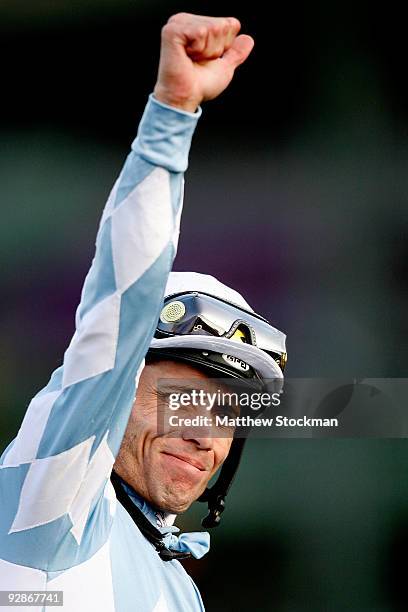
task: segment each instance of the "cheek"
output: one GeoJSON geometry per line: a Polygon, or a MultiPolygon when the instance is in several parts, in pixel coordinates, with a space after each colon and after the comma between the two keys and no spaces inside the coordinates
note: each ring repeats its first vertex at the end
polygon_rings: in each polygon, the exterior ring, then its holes
{"type": "Polygon", "coordinates": [[[220,438],[214,447],[215,459],[214,472],[221,465],[226,458],[229,452],[232,443],[232,439],[228,438],[220,438]]]}
{"type": "Polygon", "coordinates": [[[156,431],[157,427],[158,416],[157,411],[157,403],[155,398],[150,397],[145,399],[135,402],[132,409],[130,420],[134,429],[141,431],[147,429],[156,431]]]}
{"type": "Polygon", "coordinates": [[[144,411],[142,414],[141,410],[137,415],[133,413],[131,421],[129,421],[128,429],[132,442],[133,451],[138,455],[145,456],[146,452],[150,451],[152,444],[153,446],[158,435],[157,430],[157,415],[153,412],[144,411]]]}

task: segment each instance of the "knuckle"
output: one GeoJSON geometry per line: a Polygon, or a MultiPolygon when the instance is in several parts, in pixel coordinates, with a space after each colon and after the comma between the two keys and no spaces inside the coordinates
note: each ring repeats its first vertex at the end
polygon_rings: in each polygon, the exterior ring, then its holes
{"type": "Polygon", "coordinates": [[[215,36],[217,36],[221,34],[222,32],[222,28],[221,24],[217,23],[214,23],[211,27],[211,33],[215,36]]]}
{"type": "Polygon", "coordinates": [[[205,26],[201,26],[196,30],[196,34],[198,38],[202,38],[206,37],[207,33],[207,29],[205,26]]]}
{"type": "Polygon", "coordinates": [[[161,30],[161,34],[162,38],[167,38],[167,37],[172,35],[175,31],[175,28],[173,22],[168,22],[163,26],[161,30]]]}
{"type": "Polygon", "coordinates": [[[162,42],[170,43],[170,42],[178,37],[182,31],[179,24],[173,22],[165,25],[162,29],[161,34],[161,38],[162,42]]]}
{"type": "Polygon", "coordinates": [[[228,22],[229,26],[237,30],[238,30],[241,28],[241,24],[239,20],[238,19],[234,17],[230,17],[229,19],[228,17],[228,22]]]}
{"type": "Polygon", "coordinates": [[[172,22],[177,21],[185,20],[189,15],[188,13],[184,12],[180,12],[173,15],[169,18],[168,23],[172,22]]]}

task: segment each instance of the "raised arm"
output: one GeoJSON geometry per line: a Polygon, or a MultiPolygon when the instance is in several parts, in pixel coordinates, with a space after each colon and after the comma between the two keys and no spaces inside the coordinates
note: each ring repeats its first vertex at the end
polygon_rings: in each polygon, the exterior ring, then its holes
{"type": "Polygon", "coordinates": [[[163,29],[159,71],[154,93],[150,96],[130,153],[103,212],[96,241],[96,253],[85,281],[76,316],[76,331],[64,356],[63,365],[53,373],[48,384],[31,402],[17,436],[0,458],[0,560],[47,569],[52,556],[52,569],[75,562],[76,548],[82,541],[86,528],[89,535],[98,520],[99,537],[89,540],[94,548],[108,535],[110,524],[106,517],[102,520],[104,496],[110,497],[106,485],[127,424],[144,359],[157,323],[167,279],[176,252],[183,195],[183,174],[186,169],[191,140],[201,109],[201,102],[215,97],[230,83],[235,67],[244,61],[253,46],[250,37],[237,35],[240,25],[237,20],[180,14],[171,18],[163,29]]]}

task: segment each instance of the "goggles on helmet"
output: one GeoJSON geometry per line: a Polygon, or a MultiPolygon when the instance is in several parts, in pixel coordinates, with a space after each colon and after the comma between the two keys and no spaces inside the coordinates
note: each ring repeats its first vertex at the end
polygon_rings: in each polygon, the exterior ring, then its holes
{"type": "Polygon", "coordinates": [[[276,329],[263,317],[234,304],[202,292],[185,292],[167,296],[161,311],[155,335],[156,339],[178,335],[187,335],[191,334],[216,336],[250,344],[268,353],[277,363],[283,372],[286,363],[287,357],[283,347],[283,334],[276,329]]]}

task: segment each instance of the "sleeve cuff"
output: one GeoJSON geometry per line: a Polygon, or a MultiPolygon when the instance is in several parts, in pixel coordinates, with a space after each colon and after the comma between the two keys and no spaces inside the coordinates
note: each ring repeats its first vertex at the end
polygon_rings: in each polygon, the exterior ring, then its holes
{"type": "Polygon", "coordinates": [[[151,92],[140,123],[137,136],[132,145],[132,150],[146,160],[156,165],[164,167],[173,172],[184,172],[188,166],[188,156],[194,131],[203,109],[199,106],[194,113],[173,107],[158,101],[151,92]]]}

